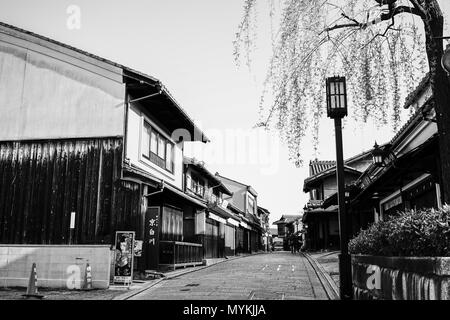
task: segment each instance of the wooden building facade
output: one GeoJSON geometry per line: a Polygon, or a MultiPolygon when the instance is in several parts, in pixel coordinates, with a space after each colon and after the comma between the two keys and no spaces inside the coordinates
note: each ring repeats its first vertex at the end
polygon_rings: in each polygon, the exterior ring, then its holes
{"type": "Polygon", "coordinates": [[[136,239],[144,241],[143,257],[139,259],[137,265],[141,270],[158,268],[161,261],[170,256],[168,264],[175,263],[174,259],[201,260],[201,245],[184,243],[184,239],[190,239],[188,228],[184,229],[184,222],[194,217],[197,209],[205,209],[207,205],[183,192],[183,144],[192,141],[209,141],[157,79],[126,67],[55,41],[12,26],[0,23],[0,106],[2,113],[0,120],[0,241],[5,244],[113,244],[116,231],[136,231],[136,239]],[[75,213],[74,230],[70,229],[70,216],[75,213]]]}
{"type": "Polygon", "coordinates": [[[184,157],[185,172],[184,179],[184,186],[186,193],[205,202],[206,208],[197,212],[195,220],[196,222],[195,235],[198,242],[202,243],[203,247],[203,255],[205,259],[222,258],[226,256],[235,255],[236,251],[235,236],[236,232],[236,228],[239,224],[239,218],[234,215],[227,207],[227,203],[223,197],[230,197],[234,194],[219,179],[206,168],[204,163],[193,158],[184,157]]]}
{"type": "MultiPolygon", "coordinates": [[[[310,177],[304,180],[304,184],[303,191],[310,193],[310,199],[304,208],[302,220],[305,226],[306,234],[305,233],[306,248],[310,250],[339,249],[339,225],[337,199],[336,164],[335,161],[321,161],[316,159],[310,162],[310,177]]],[[[362,173],[372,162],[372,157],[369,150],[344,161],[344,167],[345,185],[349,186],[360,177],[362,173]]]]}
{"type": "Polygon", "coordinates": [[[411,209],[434,208],[442,207],[442,202],[440,190],[441,180],[441,171],[438,143],[438,132],[435,118],[434,103],[427,74],[415,91],[409,95],[405,104],[404,108],[413,108],[413,113],[410,118],[391,140],[381,148],[384,161],[380,164],[373,163],[355,183],[349,206],[350,214],[355,217],[367,215],[374,221],[382,220],[389,216],[397,214],[397,212],[411,209]]]}
{"type": "Polygon", "coordinates": [[[264,249],[264,238],[266,231],[266,224],[265,215],[263,215],[261,211],[258,211],[257,192],[250,186],[229,178],[219,175],[217,172],[216,175],[228,189],[232,191],[233,195],[228,200],[228,208],[240,219],[239,226],[236,231],[236,247],[238,253],[253,253],[264,249]]]}

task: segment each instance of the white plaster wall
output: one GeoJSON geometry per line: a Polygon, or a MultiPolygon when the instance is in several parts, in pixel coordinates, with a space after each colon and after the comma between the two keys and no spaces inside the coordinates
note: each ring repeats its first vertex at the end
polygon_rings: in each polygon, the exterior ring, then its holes
{"type": "MultiPolygon", "coordinates": [[[[70,63],[66,61],[66,56],[61,53],[52,52],[53,56],[49,54],[48,49],[42,48],[41,52],[22,47],[19,43],[14,44],[14,40],[0,34],[0,109],[2,116],[0,120],[0,140],[7,140],[48,139],[123,136],[125,87],[123,83],[110,79],[103,75],[81,67],[76,59],[70,58],[70,63]]],[[[117,72],[122,73],[119,68],[117,72]]]]}
{"type": "MultiPolygon", "coordinates": [[[[174,144],[174,172],[173,174],[148,161],[142,157],[141,146],[143,119],[143,115],[138,106],[134,105],[129,108],[128,115],[126,151],[126,156],[131,162],[131,163],[153,175],[157,178],[165,181],[180,189],[183,189],[182,183],[183,165],[183,152],[181,144],[174,144]]],[[[165,132],[160,128],[154,124],[151,124],[157,129],[170,136],[168,132],[165,132]]]]}
{"type": "Polygon", "coordinates": [[[228,199],[229,195],[224,195],[224,199],[238,208],[244,212],[245,212],[246,208],[246,203],[245,205],[247,189],[241,185],[232,181],[218,177],[223,183],[233,194],[232,198],[228,199]]]}
{"type": "Polygon", "coordinates": [[[111,258],[109,246],[99,245],[88,245],[84,246],[72,245],[0,245],[0,286],[5,287],[27,287],[29,282],[32,265],[36,262],[37,279],[38,287],[78,289],[82,288],[84,284],[86,265],[87,262],[91,267],[91,272],[93,288],[105,289],[109,287],[111,266],[111,258]]]}
{"type": "Polygon", "coordinates": [[[407,153],[416,148],[425,142],[435,134],[437,133],[437,123],[424,121],[419,125],[415,129],[405,140],[397,149],[400,152],[397,154],[397,158],[407,153]]]}

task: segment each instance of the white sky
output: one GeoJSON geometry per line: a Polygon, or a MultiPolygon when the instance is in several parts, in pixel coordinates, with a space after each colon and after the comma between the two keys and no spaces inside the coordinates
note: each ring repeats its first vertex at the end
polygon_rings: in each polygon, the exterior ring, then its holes
{"type": "MultiPolygon", "coordinates": [[[[302,191],[303,181],[308,175],[308,162],[314,157],[310,141],[305,139],[305,167],[298,169],[289,161],[286,146],[279,144],[275,132],[269,134],[252,129],[258,119],[258,106],[269,52],[269,37],[267,20],[260,16],[260,36],[263,44],[256,53],[251,74],[245,67],[237,68],[233,62],[233,42],[243,11],[243,0],[134,0],[130,1],[82,0],[38,0],[0,0],[0,20],[4,22],[54,39],[138,70],[160,79],[190,116],[197,121],[213,141],[205,147],[187,150],[189,154],[205,161],[210,170],[250,185],[259,193],[257,204],[271,210],[271,223],[284,214],[300,213],[308,198],[302,191]],[[71,30],[67,26],[67,8],[71,5],[77,5],[81,10],[81,29],[71,30]],[[238,145],[236,137],[247,136],[238,145]],[[266,40],[261,34],[268,34],[266,40]]],[[[387,142],[394,135],[390,127],[376,130],[373,125],[347,125],[344,131],[344,157],[349,157],[371,148],[375,140],[379,143],[387,142]]],[[[335,160],[334,127],[331,119],[323,119],[320,129],[319,159],[335,160]]],[[[450,12],[450,0],[440,0],[444,13],[450,12]]]]}

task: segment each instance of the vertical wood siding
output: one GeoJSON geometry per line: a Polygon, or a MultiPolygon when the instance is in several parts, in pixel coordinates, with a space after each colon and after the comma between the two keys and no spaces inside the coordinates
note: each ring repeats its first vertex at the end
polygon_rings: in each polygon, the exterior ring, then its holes
{"type": "Polygon", "coordinates": [[[102,139],[68,140],[24,142],[0,142],[0,243],[46,244],[65,244],[69,242],[71,212],[76,212],[76,226],[73,238],[74,243],[111,243],[111,236],[117,229],[122,228],[133,230],[139,216],[139,186],[123,187],[119,181],[122,161],[122,138],[108,138],[102,139]]]}

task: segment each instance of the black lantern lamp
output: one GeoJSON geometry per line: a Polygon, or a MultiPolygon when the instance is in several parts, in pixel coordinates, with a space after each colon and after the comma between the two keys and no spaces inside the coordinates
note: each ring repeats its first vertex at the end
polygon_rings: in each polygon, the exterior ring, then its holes
{"type": "Polygon", "coordinates": [[[327,116],[334,119],[338,118],[342,118],[347,115],[347,103],[346,86],[346,82],[345,77],[331,77],[326,79],[326,87],[327,109],[327,116]]]}
{"type": "Polygon", "coordinates": [[[375,143],[375,144],[371,153],[372,153],[373,161],[374,165],[378,166],[382,166],[383,165],[383,161],[384,151],[380,148],[376,142],[375,143]]]}
{"type": "Polygon", "coordinates": [[[350,190],[351,189],[347,188],[345,190],[345,197],[346,199],[350,198],[350,190]]]}

